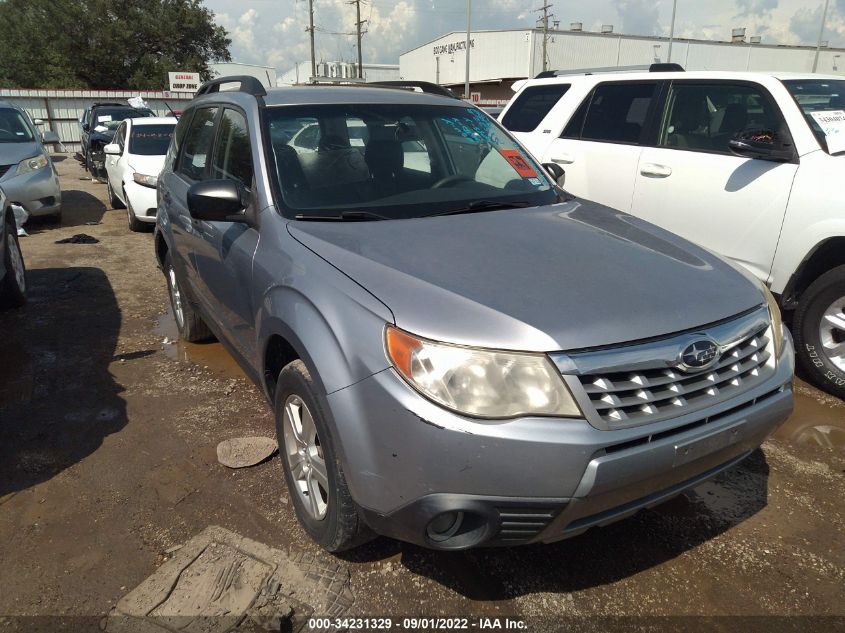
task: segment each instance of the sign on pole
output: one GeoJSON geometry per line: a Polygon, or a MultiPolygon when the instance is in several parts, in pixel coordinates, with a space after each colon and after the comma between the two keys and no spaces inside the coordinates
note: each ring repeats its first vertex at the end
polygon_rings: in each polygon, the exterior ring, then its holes
{"type": "Polygon", "coordinates": [[[168,72],[170,92],[188,92],[193,93],[198,90],[201,82],[199,73],[187,72],[168,72]]]}

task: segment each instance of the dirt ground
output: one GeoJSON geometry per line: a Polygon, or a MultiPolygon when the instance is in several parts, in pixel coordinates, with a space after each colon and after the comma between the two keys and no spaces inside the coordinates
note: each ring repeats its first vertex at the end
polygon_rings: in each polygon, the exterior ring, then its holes
{"type": "MultiPolygon", "coordinates": [[[[169,557],[168,550],[215,524],[275,548],[331,560],[298,529],[277,458],[249,469],[230,471],[217,463],[215,449],[220,440],[245,435],[275,436],[272,415],[259,392],[217,343],[190,345],[177,343],[163,278],[155,266],[151,233],[129,233],[125,212],[108,208],[105,184],[91,183],[73,157],[57,156],[64,194],[64,223],[30,222],[21,244],[29,272],[30,302],[23,310],[0,313],[0,616],[43,615],[103,615],[169,557]],[[101,240],[96,244],[55,244],[56,240],[84,232],[101,240]]],[[[766,630],[831,630],[845,627],[845,404],[797,380],[797,409],[788,423],[753,456],[723,476],[654,510],[555,545],[446,554],[381,539],[339,559],[349,572],[356,605],[349,615],[506,615],[584,623],[586,616],[841,616],[817,621],[789,618],[767,619],[766,630]]]]}

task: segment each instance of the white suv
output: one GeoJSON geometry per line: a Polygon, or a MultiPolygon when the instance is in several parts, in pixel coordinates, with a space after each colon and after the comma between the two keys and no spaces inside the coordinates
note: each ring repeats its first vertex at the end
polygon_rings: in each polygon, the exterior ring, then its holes
{"type": "Polygon", "coordinates": [[[575,195],[609,205],[659,225],[741,264],[770,286],[786,311],[791,312],[797,353],[805,369],[822,388],[845,398],[845,199],[842,180],[845,174],[845,79],[815,75],[663,71],[649,72],[551,74],[513,84],[517,93],[499,119],[542,163],[556,163],[565,168],[566,189],[575,195]]]}

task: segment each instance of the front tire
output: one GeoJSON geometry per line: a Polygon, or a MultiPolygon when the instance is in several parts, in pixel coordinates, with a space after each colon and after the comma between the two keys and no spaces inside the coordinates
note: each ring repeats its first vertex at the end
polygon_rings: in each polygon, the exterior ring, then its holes
{"type": "Polygon", "coordinates": [[[26,301],[26,271],[18,240],[15,222],[7,222],[5,236],[6,244],[3,261],[5,272],[3,279],[0,283],[0,307],[6,308],[19,307],[24,305],[26,301]]]}
{"type": "Polygon", "coordinates": [[[125,205],[121,201],[116,195],[111,185],[110,178],[107,184],[108,196],[111,208],[116,210],[125,208],[125,205]]]}
{"type": "Polygon", "coordinates": [[[129,230],[133,232],[141,232],[146,230],[146,226],[142,221],[138,220],[135,214],[127,195],[127,202],[126,209],[127,207],[128,224],[129,230]]]}
{"type": "Polygon", "coordinates": [[[827,272],[814,281],[802,295],[795,315],[793,331],[795,338],[798,360],[813,382],[820,388],[841,398],[845,398],[845,266],[840,266],[827,272]]]}
{"type": "Polygon", "coordinates": [[[171,256],[168,252],[164,259],[164,271],[168,287],[172,309],[180,337],[187,342],[198,342],[214,337],[208,327],[192,306],[180,286],[172,262],[171,256]]]}
{"type": "Polygon", "coordinates": [[[280,372],[275,393],[275,408],[277,435],[285,480],[299,522],[312,539],[329,552],[338,552],[353,548],[371,539],[373,535],[360,517],[357,506],[351,497],[318,394],[316,386],[303,362],[297,359],[280,372]]]}

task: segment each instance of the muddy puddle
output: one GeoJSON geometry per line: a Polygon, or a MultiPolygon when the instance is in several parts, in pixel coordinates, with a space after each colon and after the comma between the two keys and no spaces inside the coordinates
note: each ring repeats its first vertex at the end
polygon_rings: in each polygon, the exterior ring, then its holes
{"type": "Polygon", "coordinates": [[[796,378],[795,383],[795,410],[786,423],[775,432],[774,436],[783,440],[803,445],[842,449],[845,445],[845,402],[838,398],[819,391],[796,378]]]}
{"type": "Polygon", "coordinates": [[[159,318],[153,331],[163,339],[171,342],[163,345],[163,351],[171,360],[189,361],[221,376],[236,378],[242,378],[246,376],[237,363],[223,346],[217,341],[212,341],[201,343],[188,343],[179,339],[177,325],[171,309],[159,318]]]}

